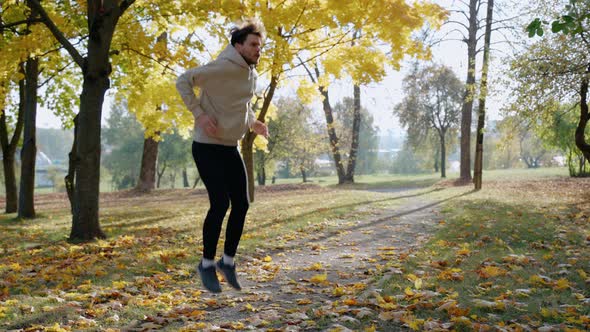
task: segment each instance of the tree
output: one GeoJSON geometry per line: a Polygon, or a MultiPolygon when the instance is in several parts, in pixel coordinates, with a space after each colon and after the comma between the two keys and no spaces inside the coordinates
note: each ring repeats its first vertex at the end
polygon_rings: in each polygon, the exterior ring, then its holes
{"type": "MultiPolygon", "coordinates": [[[[39,12],[39,18],[64,48],[81,70],[84,78],[80,100],[80,110],[77,116],[76,138],[73,145],[75,150],[70,161],[74,172],[69,172],[70,183],[66,185],[74,188],[72,228],[70,239],[85,241],[106,236],[100,228],[98,216],[98,205],[100,173],[100,121],[105,92],[110,86],[110,75],[114,68],[110,61],[111,57],[119,53],[121,48],[111,49],[112,41],[125,39],[135,44],[144,42],[145,34],[132,34],[145,22],[157,21],[156,28],[167,30],[167,19],[174,18],[179,21],[180,16],[189,21],[196,16],[205,19],[209,11],[218,5],[212,3],[210,8],[191,1],[183,3],[156,0],[143,2],[139,5],[133,17],[124,18],[123,14],[134,4],[136,0],[87,0],[85,11],[77,11],[81,7],[71,6],[68,2],[57,10],[49,12],[36,0],[28,0],[29,5],[39,12]],[[88,43],[84,51],[79,50],[70,40],[64,29],[72,21],[81,22],[85,21],[87,28],[80,28],[81,32],[88,34],[88,43]],[[128,30],[124,38],[114,34],[121,18],[123,24],[128,30]],[[53,18],[66,16],[71,19],[67,22],[53,18]],[[71,182],[75,172],[75,181],[71,182]]],[[[150,43],[146,43],[144,50],[149,48],[150,43]]],[[[122,46],[124,42],[116,45],[122,46]]],[[[149,55],[146,53],[139,56],[149,55]]]]}
{"type": "MultiPolygon", "coordinates": [[[[382,24],[382,31],[389,31],[392,23],[399,23],[399,31],[395,35],[397,50],[413,48],[418,46],[407,38],[412,32],[405,27],[421,22],[424,16],[430,17],[442,14],[440,7],[428,4],[417,5],[408,11],[408,6],[398,6],[396,1],[374,1],[370,5],[358,3],[343,6],[341,1],[311,2],[304,0],[274,3],[268,3],[261,7],[257,1],[244,1],[236,2],[232,10],[219,12],[230,20],[235,20],[245,16],[260,17],[265,24],[268,34],[266,42],[268,46],[265,58],[261,62],[260,72],[269,76],[269,84],[264,91],[262,104],[257,115],[258,120],[264,121],[276,89],[281,81],[285,78],[285,73],[307,63],[312,65],[316,59],[331,52],[338,45],[345,44],[350,46],[352,29],[341,29],[353,20],[357,20],[358,13],[365,13],[364,8],[370,8],[375,13],[390,13],[398,19],[386,21],[391,17],[381,19],[382,23],[387,22],[387,27],[382,24]],[[295,64],[295,59],[302,60],[295,64]],[[383,8],[385,2],[388,7],[383,8]]],[[[249,182],[250,197],[253,198],[254,183],[252,149],[256,135],[252,133],[247,133],[241,144],[243,157],[246,165],[249,182]]],[[[401,52],[394,57],[402,58],[405,53],[401,52]]],[[[221,35],[226,39],[224,31],[221,35]]],[[[363,56],[356,54],[359,59],[363,56]]],[[[364,49],[359,47],[354,50],[364,49]]]]}
{"type": "Polygon", "coordinates": [[[17,212],[18,204],[18,194],[16,180],[15,157],[16,149],[20,141],[23,127],[25,95],[24,64],[22,59],[26,57],[26,49],[22,47],[16,47],[14,40],[21,42],[23,38],[19,38],[20,34],[25,32],[18,31],[18,27],[29,22],[24,13],[24,6],[18,6],[14,3],[12,6],[2,3],[2,12],[0,16],[0,49],[2,49],[2,56],[0,60],[0,139],[2,151],[3,167],[6,198],[5,213],[17,212]],[[13,102],[10,92],[15,85],[17,81],[19,102],[13,102]],[[12,117],[8,112],[10,108],[14,109],[12,117]],[[12,133],[12,137],[8,136],[12,133]]]}
{"type": "Polygon", "coordinates": [[[103,136],[106,153],[105,154],[103,163],[111,175],[111,180],[117,189],[126,189],[135,186],[138,176],[141,157],[141,147],[143,140],[143,130],[133,114],[129,114],[124,104],[115,104],[112,108],[103,136]]]}
{"type": "MultiPolygon", "coordinates": [[[[262,97],[262,104],[258,110],[257,115],[258,120],[265,122],[274,95],[279,84],[285,77],[287,72],[298,66],[294,61],[299,56],[305,54],[312,48],[319,53],[328,52],[337,44],[343,42],[344,35],[340,33],[326,37],[320,33],[322,29],[328,29],[334,25],[335,18],[332,14],[330,5],[326,6],[319,2],[310,2],[306,0],[287,1],[281,2],[273,6],[270,2],[265,6],[257,6],[255,1],[242,1],[236,9],[225,15],[231,20],[235,20],[244,16],[261,17],[267,31],[266,43],[269,47],[263,55],[265,59],[261,61],[261,73],[266,73],[270,77],[268,86],[264,90],[262,97]]],[[[254,201],[254,183],[253,146],[257,135],[249,131],[241,141],[241,151],[246,166],[250,199],[254,201]]],[[[225,38],[225,32],[221,35],[225,38]]]]}
{"type": "Polygon", "coordinates": [[[400,117],[400,122],[404,127],[408,127],[408,132],[427,133],[431,128],[436,131],[440,147],[440,163],[441,177],[446,177],[446,140],[448,132],[458,126],[460,115],[460,106],[462,102],[461,92],[463,85],[450,68],[440,65],[432,65],[421,69],[415,68],[409,75],[404,78],[404,91],[406,95],[401,103],[395,106],[395,113],[400,117]]]}
{"type": "Polygon", "coordinates": [[[299,101],[293,98],[283,98],[278,99],[271,110],[272,116],[269,116],[267,122],[269,133],[269,137],[264,148],[256,148],[254,156],[255,167],[258,184],[262,186],[266,185],[267,174],[273,174],[276,161],[287,156],[289,152],[290,141],[292,141],[294,132],[293,127],[293,121],[300,120],[294,118],[294,113],[290,111],[295,108],[299,101]]]}
{"type": "MultiPolygon", "coordinates": [[[[178,37],[175,33],[162,32],[158,35],[154,35],[153,30],[159,31],[159,22],[136,24],[131,27],[135,34],[144,37],[137,40],[128,40],[123,38],[114,41],[115,45],[119,50],[119,54],[115,57],[114,62],[120,70],[113,75],[113,80],[117,87],[117,99],[126,101],[129,111],[135,114],[137,119],[145,129],[142,158],[136,189],[140,191],[150,191],[156,187],[156,168],[158,157],[159,144],[162,134],[171,133],[175,127],[186,136],[193,124],[193,116],[185,107],[177,93],[169,93],[175,91],[174,80],[176,73],[172,68],[179,65],[191,67],[196,65],[195,59],[186,49],[199,49],[203,47],[201,41],[194,41],[193,34],[178,37]]],[[[171,19],[170,24],[185,24],[182,15],[171,19]]],[[[201,24],[197,19],[185,26],[195,28],[201,24]]]]}
{"type": "Polygon", "coordinates": [[[460,171],[460,181],[464,182],[468,182],[472,180],[471,173],[471,159],[470,155],[471,147],[471,133],[473,100],[475,93],[475,80],[477,45],[477,33],[479,29],[478,11],[481,4],[481,0],[469,0],[469,10],[467,32],[467,38],[463,38],[467,46],[468,52],[467,56],[468,60],[467,75],[465,86],[465,90],[463,98],[463,104],[461,112],[461,118],[460,171]]]}
{"type": "Polygon", "coordinates": [[[112,68],[109,59],[109,52],[114,32],[120,18],[127,9],[133,4],[134,0],[112,1],[114,0],[88,1],[86,7],[89,36],[86,57],[82,55],[68,39],[38,0],[27,0],[28,5],[36,11],[42,21],[68,52],[74,61],[82,71],[84,79],[80,102],[80,110],[78,114],[75,159],[78,163],[75,169],[74,200],[71,240],[87,240],[106,237],[99,226],[98,206],[100,175],[100,124],[104,94],[110,85],[109,78],[112,68]]]}
{"type": "Polygon", "coordinates": [[[35,164],[37,152],[36,137],[37,92],[38,87],[39,61],[37,57],[28,58],[24,65],[25,81],[25,92],[23,134],[23,145],[21,151],[21,169],[20,186],[18,210],[18,218],[35,218],[34,199],[35,175],[35,164]]]}
{"type": "Polygon", "coordinates": [[[587,39],[587,30],[578,20],[589,8],[587,4],[575,1],[570,4],[570,10],[573,3],[576,8],[569,18],[562,17],[561,10],[550,4],[539,3],[532,10],[546,17],[561,17],[553,24],[555,33],[544,35],[543,30],[543,23],[539,18],[528,25],[529,37],[542,36],[542,40],[534,40],[524,48],[511,59],[509,73],[505,85],[514,92],[511,95],[510,102],[503,112],[508,116],[517,117],[522,121],[528,123],[533,130],[541,137],[547,136],[547,127],[556,123],[556,118],[563,119],[571,118],[572,114],[577,114],[578,122],[575,130],[569,133],[569,138],[581,154],[588,155],[584,150],[589,136],[586,127],[586,123],[588,119],[586,95],[588,71],[590,59],[586,50],[588,46],[587,39]],[[565,33],[556,33],[561,31],[565,33]]]}
{"type": "Polygon", "coordinates": [[[357,137],[358,145],[356,149],[358,152],[355,165],[356,173],[364,174],[373,173],[377,157],[378,141],[377,130],[373,125],[373,118],[369,111],[365,108],[361,107],[358,112],[358,116],[355,107],[355,99],[346,97],[334,106],[335,126],[340,134],[339,138],[342,146],[351,146],[354,139],[354,130],[346,130],[354,125],[355,119],[357,116],[359,128],[357,137]]]}
{"type": "MultiPolygon", "coordinates": [[[[479,0],[464,1],[454,2],[450,11],[452,15],[445,24],[450,28],[442,30],[446,32],[443,38],[435,43],[449,41],[462,41],[467,48],[467,68],[464,90],[461,120],[460,169],[460,177],[458,181],[466,184],[472,181],[471,170],[471,141],[474,100],[482,96],[482,91],[478,92],[478,88],[476,83],[477,69],[476,63],[478,54],[486,48],[479,47],[481,40],[485,38],[486,33],[484,29],[485,16],[489,16],[490,32],[498,30],[509,30],[513,32],[521,28],[514,25],[515,17],[504,17],[495,20],[482,9],[484,4],[488,4],[490,10],[490,1],[479,0]],[[493,21],[494,29],[490,28],[493,21]]],[[[500,4],[498,12],[502,14],[502,8],[514,9],[519,4],[506,2],[504,6],[500,4]]],[[[511,39],[502,33],[505,42],[511,43],[511,39]]],[[[509,15],[513,15],[511,10],[509,15]]]]}
{"type": "Polygon", "coordinates": [[[482,74],[480,86],[479,103],[478,122],[476,134],[476,147],[474,173],[474,181],[475,189],[478,190],[482,188],[483,166],[483,147],[484,131],[486,110],[485,109],[487,93],[488,76],[491,40],[494,0],[488,0],[485,35],[484,42],[484,48],[482,74]]]}
{"type": "Polygon", "coordinates": [[[182,137],[176,130],[175,132],[163,135],[157,165],[157,187],[160,188],[162,176],[167,169],[171,175],[171,187],[174,188],[174,181],[179,170],[186,170],[187,165],[191,162],[192,158],[191,154],[187,152],[189,144],[187,142],[187,137],[182,137]]]}
{"type": "MultiPolygon", "coordinates": [[[[39,102],[43,105],[51,107],[54,113],[65,118],[68,112],[64,112],[72,103],[63,101],[73,95],[72,87],[80,84],[71,84],[72,75],[69,69],[71,62],[66,61],[57,42],[51,37],[51,33],[40,24],[39,12],[27,1],[10,1],[2,3],[2,19],[0,19],[0,28],[2,32],[3,54],[3,60],[0,64],[0,77],[9,77],[16,73],[24,83],[21,87],[23,92],[20,96],[23,110],[22,123],[16,121],[15,128],[21,127],[24,132],[23,146],[21,152],[21,171],[18,216],[24,218],[31,218],[35,217],[34,204],[34,184],[36,148],[36,109],[39,102]],[[37,98],[38,92],[41,87],[45,87],[42,91],[46,98],[37,98]]],[[[46,5],[51,9],[63,5],[51,2],[46,5]]],[[[5,89],[1,89],[4,96],[9,92],[5,89]]],[[[12,172],[8,167],[7,172],[12,172]]]]}
{"type": "MultiPolygon", "coordinates": [[[[560,33],[570,37],[568,44],[575,48],[581,46],[587,49],[590,45],[590,27],[587,25],[590,18],[590,4],[586,1],[570,0],[570,4],[565,6],[565,13],[551,23],[551,32],[560,33]]],[[[572,71],[582,77],[577,80],[579,83],[579,98],[580,112],[578,125],[575,132],[575,139],[576,145],[584,155],[587,160],[590,159],[590,144],[586,140],[586,130],[587,124],[590,119],[590,115],[587,98],[589,81],[588,75],[590,74],[590,63],[587,58],[579,55],[574,59],[578,63],[573,63],[573,67],[570,72],[562,72],[561,75],[568,76],[572,74],[572,71]]],[[[527,26],[529,37],[539,36],[543,36],[543,25],[549,23],[537,18],[527,26]]]]}
{"type": "MultiPolygon", "coordinates": [[[[553,121],[549,123],[542,123],[543,127],[539,128],[541,139],[550,147],[556,148],[565,154],[567,164],[570,176],[575,177],[585,177],[590,176],[590,160],[587,160],[583,154],[576,145],[576,141],[571,139],[575,132],[579,121],[574,112],[570,111],[572,105],[557,105],[558,109],[553,114],[553,121]]],[[[577,104],[574,108],[580,107],[577,104]]]]}
{"type": "Polygon", "coordinates": [[[353,139],[350,148],[348,164],[346,168],[342,159],[341,145],[334,127],[333,112],[329,97],[328,86],[332,79],[339,79],[345,73],[351,77],[354,85],[353,94],[355,102],[356,118],[351,128],[353,138],[358,136],[360,125],[360,86],[372,82],[378,82],[384,77],[386,64],[399,70],[401,60],[407,55],[426,59],[429,55],[427,48],[418,40],[412,38],[412,32],[422,27],[427,22],[436,29],[446,16],[446,12],[439,6],[428,3],[415,3],[410,5],[402,1],[378,1],[368,5],[363,1],[348,1],[344,6],[340,1],[334,11],[338,22],[338,29],[349,36],[352,47],[346,44],[340,45],[332,52],[325,54],[313,53],[321,60],[321,64],[314,64],[313,68],[306,68],[309,76],[322,98],[328,136],[340,184],[353,182],[358,139],[353,139]],[[385,44],[387,51],[379,46],[385,44]],[[397,29],[390,29],[393,25],[397,29]]]}
{"type": "Polygon", "coordinates": [[[21,136],[23,125],[24,103],[24,80],[20,79],[18,83],[19,85],[19,103],[17,107],[17,111],[16,118],[12,122],[7,114],[7,108],[3,107],[0,111],[0,142],[2,150],[4,181],[6,197],[5,213],[12,213],[17,211],[18,201],[15,168],[15,155],[21,136]],[[11,139],[9,137],[9,128],[13,127],[11,139]],[[10,127],[9,122],[15,123],[10,127]]]}
{"type": "MultiPolygon", "coordinates": [[[[309,123],[308,124],[304,117],[299,123],[299,130],[296,130],[294,139],[291,143],[291,152],[288,157],[289,161],[293,166],[292,171],[300,173],[303,183],[308,182],[307,178],[310,172],[314,170],[315,166],[315,162],[319,155],[325,152],[324,137],[319,123],[309,123]]],[[[304,115],[305,110],[304,109],[300,115],[304,115]]]]}
{"type": "Polygon", "coordinates": [[[541,159],[546,155],[547,151],[543,145],[542,141],[534,134],[534,132],[525,126],[521,126],[518,131],[519,144],[521,160],[524,162],[527,168],[537,168],[541,166],[541,159]]]}

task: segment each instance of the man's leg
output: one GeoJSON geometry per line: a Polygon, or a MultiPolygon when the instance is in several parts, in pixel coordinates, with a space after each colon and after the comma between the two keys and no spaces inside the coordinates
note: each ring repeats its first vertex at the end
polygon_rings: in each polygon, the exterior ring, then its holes
{"type": "Polygon", "coordinates": [[[231,209],[226,230],[226,237],[223,257],[217,264],[218,269],[222,272],[229,284],[234,288],[239,290],[241,287],[237,279],[235,271],[234,257],[236,253],[243,230],[246,216],[249,206],[247,180],[244,164],[236,148],[228,155],[226,167],[226,172],[227,186],[231,203],[231,209]]]}
{"type": "Polygon", "coordinates": [[[231,257],[235,256],[240,239],[243,231],[246,215],[249,208],[247,178],[244,164],[241,157],[236,149],[231,156],[231,161],[226,164],[227,169],[227,173],[229,196],[231,203],[231,209],[226,230],[226,239],[223,253],[231,257]]]}
{"type": "Polygon", "coordinates": [[[217,292],[221,291],[215,272],[214,262],[216,249],[220,234],[223,220],[229,206],[229,200],[225,183],[222,164],[224,165],[223,154],[219,146],[194,142],[192,150],[196,165],[208,193],[210,206],[205,219],[203,227],[203,242],[204,248],[203,255],[203,259],[199,265],[199,270],[204,286],[212,292],[217,292]]]}

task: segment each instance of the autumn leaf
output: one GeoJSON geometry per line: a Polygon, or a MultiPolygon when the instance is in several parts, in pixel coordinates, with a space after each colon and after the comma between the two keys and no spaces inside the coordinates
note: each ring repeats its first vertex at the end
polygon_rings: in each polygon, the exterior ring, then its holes
{"type": "Polygon", "coordinates": [[[319,271],[323,269],[323,267],[321,263],[319,262],[317,262],[306,268],[303,270],[312,271],[319,271]]]}
{"type": "Polygon", "coordinates": [[[462,270],[458,268],[452,268],[443,271],[439,273],[440,274],[436,277],[440,280],[442,280],[463,281],[464,277],[462,273],[462,270]]]}
{"type": "Polygon", "coordinates": [[[414,288],[418,290],[422,288],[423,282],[421,278],[417,278],[414,282],[414,288]]]}
{"type": "Polygon", "coordinates": [[[318,275],[314,275],[310,280],[311,283],[318,284],[326,282],[327,278],[327,274],[316,274],[318,275]]]}
{"type": "Polygon", "coordinates": [[[342,296],[346,294],[346,290],[342,287],[335,287],[332,291],[332,295],[338,297],[342,296]]]}
{"type": "Polygon", "coordinates": [[[499,276],[503,276],[507,274],[508,271],[498,267],[489,265],[491,266],[486,266],[478,270],[477,273],[480,277],[486,279],[495,277],[499,276]]]}
{"type": "Polygon", "coordinates": [[[556,281],[554,287],[553,285],[553,289],[561,291],[562,290],[568,289],[571,287],[570,283],[567,279],[561,278],[556,281]]]}
{"type": "Polygon", "coordinates": [[[462,256],[468,256],[471,252],[467,246],[468,245],[463,245],[461,249],[457,250],[457,255],[462,256]]]}
{"type": "Polygon", "coordinates": [[[313,303],[312,302],[312,300],[307,298],[303,298],[305,299],[301,299],[297,300],[297,304],[301,305],[305,305],[313,303]]]}

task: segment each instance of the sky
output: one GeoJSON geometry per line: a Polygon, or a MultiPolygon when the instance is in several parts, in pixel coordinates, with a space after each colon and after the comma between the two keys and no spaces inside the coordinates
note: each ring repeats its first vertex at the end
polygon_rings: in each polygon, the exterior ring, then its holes
{"type": "MultiPolygon", "coordinates": [[[[393,107],[403,99],[402,81],[409,63],[402,64],[402,71],[387,70],[387,74],[383,81],[366,85],[361,87],[361,98],[362,106],[368,109],[374,117],[374,124],[379,128],[382,135],[390,132],[395,136],[400,136],[404,134],[405,130],[401,128],[397,119],[393,114],[393,107]]],[[[465,43],[455,40],[451,40],[440,44],[432,48],[434,62],[450,66],[462,82],[466,79],[467,51],[465,43]]],[[[333,83],[330,87],[330,97],[334,104],[348,96],[352,96],[352,84],[350,79],[333,83]]],[[[51,112],[45,109],[38,109],[37,121],[38,127],[45,127],[60,128],[61,122],[51,112]]],[[[500,95],[493,95],[488,98],[487,107],[488,119],[498,119],[504,96],[500,95]]],[[[102,120],[104,126],[109,115],[112,100],[107,93],[103,109],[102,120]]],[[[449,9],[456,1],[448,0],[436,0],[435,2],[449,9]]],[[[294,88],[285,88],[281,91],[278,91],[278,95],[287,95],[296,93],[294,88]]],[[[492,55],[492,68],[497,68],[496,64],[501,60],[501,54],[492,55]]],[[[320,101],[311,106],[320,114],[322,107],[320,101]]],[[[493,75],[498,73],[491,72],[490,79],[494,79],[493,75]]],[[[482,65],[479,57],[478,66],[482,65]]],[[[454,37],[459,36],[455,33],[454,37]]]]}

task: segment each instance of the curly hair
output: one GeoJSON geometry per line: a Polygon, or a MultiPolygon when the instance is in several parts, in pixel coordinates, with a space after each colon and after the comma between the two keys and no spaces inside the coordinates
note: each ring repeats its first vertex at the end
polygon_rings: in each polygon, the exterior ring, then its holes
{"type": "Polygon", "coordinates": [[[236,43],[242,44],[246,41],[248,34],[253,34],[258,36],[264,39],[266,34],[264,26],[262,22],[257,19],[254,18],[245,20],[235,27],[231,29],[230,33],[231,35],[231,45],[235,46],[236,43]]]}

